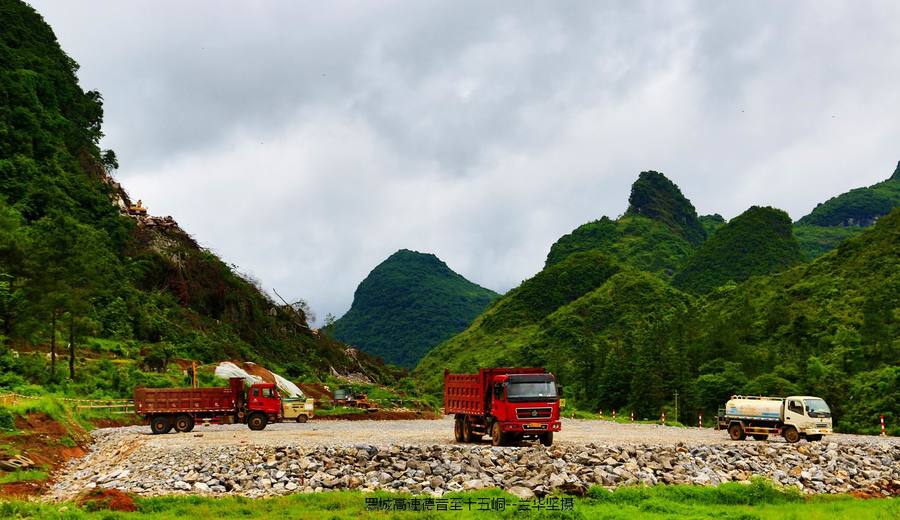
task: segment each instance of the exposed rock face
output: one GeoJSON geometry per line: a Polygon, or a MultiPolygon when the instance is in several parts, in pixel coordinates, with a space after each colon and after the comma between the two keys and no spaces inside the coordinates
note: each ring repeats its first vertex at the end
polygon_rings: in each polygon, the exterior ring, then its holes
{"type": "Polygon", "coordinates": [[[384,490],[441,496],[445,492],[495,487],[503,488],[520,497],[542,496],[556,490],[578,495],[594,485],[612,488],[624,485],[688,484],[711,485],[732,481],[747,481],[756,474],[782,485],[796,487],[805,493],[837,493],[860,491],[888,496],[900,493],[900,447],[894,444],[776,443],[703,445],[697,446],[675,445],[581,446],[500,448],[444,445],[420,446],[405,445],[379,446],[370,445],[299,447],[209,446],[163,450],[137,449],[116,436],[100,434],[97,449],[84,459],[72,462],[64,475],[59,475],[51,496],[57,499],[68,499],[88,488],[113,488],[141,495],[192,493],[213,495],[234,494],[256,497],[337,489],[384,490]]]}

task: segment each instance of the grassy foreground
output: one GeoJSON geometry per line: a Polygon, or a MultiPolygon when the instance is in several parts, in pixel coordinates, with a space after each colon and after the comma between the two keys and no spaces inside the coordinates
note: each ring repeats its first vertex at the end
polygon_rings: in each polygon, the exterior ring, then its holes
{"type": "Polygon", "coordinates": [[[801,518],[808,520],[839,518],[891,519],[900,517],[900,501],[893,499],[860,499],[847,496],[829,496],[805,497],[793,491],[775,488],[763,480],[758,480],[749,485],[730,483],[716,487],[666,486],[623,488],[613,492],[594,487],[584,498],[556,497],[558,509],[564,498],[571,498],[570,510],[536,510],[534,502],[527,502],[529,511],[522,511],[519,499],[499,490],[446,494],[448,510],[452,508],[455,498],[462,510],[434,511],[373,511],[367,507],[378,501],[396,508],[398,499],[409,507],[414,496],[385,493],[365,494],[353,491],[331,492],[316,494],[298,494],[269,499],[178,497],[135,499],[136,514],[99,510],[98,505],[48,504],[20,501],[0,501],[0,517],[12,519],[95,519],[140,518],[163,519],[188,518],[239,518],[250,519],[293,518],[316,519],[419,518],[470,518],[474,517],[521,518],[677,518],[784,519],[801,518]],[[496,511],[500,499],[505,500],[505,511],[496,511]]]}

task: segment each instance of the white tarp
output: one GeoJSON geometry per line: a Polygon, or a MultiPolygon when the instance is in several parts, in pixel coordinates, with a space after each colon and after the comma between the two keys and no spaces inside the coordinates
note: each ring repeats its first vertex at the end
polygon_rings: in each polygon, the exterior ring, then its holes
{"type": "MultiPolygon", "coordinates": [[[[215,369],[215,375],[220,378],[227,379],[234,377],[239,377],[244,379],[247,383],[252,384],[264,382],[263,378],[249,373],[246,370],[231,362],[221,362],[215,369]]],[[[279,375],[266,370],[272,375],[280,393],[285,397],[301,398],[305,395],[295,384],[279,375]]],[[[249,362],[246,364],[254,364],[249,362]]]]}

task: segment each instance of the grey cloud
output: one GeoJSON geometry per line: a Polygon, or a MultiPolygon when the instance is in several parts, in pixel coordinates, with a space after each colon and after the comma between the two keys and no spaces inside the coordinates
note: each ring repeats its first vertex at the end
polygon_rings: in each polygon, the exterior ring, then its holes
{"type": "Polygon", "coordinates": [[[583,222],[624,211],[630,185],[640,170],[657,169],[670,176],[701,211],[734,216],[753,204],[775,204],[797,218],[830,195],[887,177],[896,162],[900,99],[895,93],[900,75],[900,7],[894,2],[211,2],[78,2],[43,0],[33,3],[54,28],[64,48],[81,64],[81,84],[105,94],[105,146],[116,150],[123,167],[117,176],[157,214],[171,214],[203,243],[281,293],[309,299],[320,315],[346,311],[356,284],[382,259],[401,246],[433,252],[470,279],[495,290],[506,290],[538,270],[553,240],[583,222]]]}

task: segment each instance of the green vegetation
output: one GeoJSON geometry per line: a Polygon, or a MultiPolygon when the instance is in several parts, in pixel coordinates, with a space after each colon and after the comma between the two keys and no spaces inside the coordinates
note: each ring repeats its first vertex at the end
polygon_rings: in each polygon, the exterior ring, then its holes
{"type": "Polygon", "coordinates": [[[582,225],[571,233],[562,237],[553,244],[547,258],[546,268],[558,263],[575,252],[596,251],[601,252],[621,263],[629,264],[639,269],[656,273],[664,277],[670,277],[692,252],[693,248],[688,242],[676,234],[663,224],[653,219],[640,216],[625,216],[615,221],[605,218],[582,225]]]}
{"type": "Polygon", "coordinates": [[[793,233],[799,245],[804,258],[808,260],[813,260],[836,248],[847,239],[860,235],[866,228],[859,226],[833,226],[829,227],[799,224],[794,224],[793,233]]]}
{"type": "Polygon", "coordinates": [[[381,357],[388,363],[411,368],[432,348],[462,330],[498,296],[494,292],[474,284],[452,270],[436,256],[403,249],[393,254],[373,269],[357,288],[351,309],[333,324],[332,335],[341,341],[358,346],[370,354],[381,357]]]}
{"type": "Polygon", "coordinates": [[[392,381],[396,373],[366,355],[348,358],[344,345],[309,330],[302,302],[292,305],[277,305],[253,282],[203,248],[176,226],[148,226],[121,213],[118,205],[127,206],[131,200],[110,174],[117,166],[115,153],[98,149],[103,113],[102,98],[98,92],[83,92],[76,81],[77,64],[61,50],[51,29],[31,7],[19,1],[3,0],[0,6],[0,163],[0,387],[22,389],[35,384],[52,393],[97,393],[128,396],[133,384],[157,380],[155,372],[164,372],[168,361],[178,357],[210,362],[230,358],[253,360],[290,377],[311,377],[331,370],[362,372],[379,381],[392,381]],[[125,379],[99,381],[92,369],[97,367],[103,376],[128,373],[125,379]],[[134,363],[115,365],[125,359],[134,363]],[[49,364],[42,356],[49,351],[49,364]]]}
{"type": "Polygon", "coordinates": [[[717,213],[710,215],[703,215],[699,217],[699,219],[706,233],[707,237],[711,237],[716,230],[726,224],[725,218],[717,213]]]}
{"type": "Polygon", "coordinates": [[[626,215],[639,215],[651,218],[664,224],[671,230],[693,245],[698,245],[706,239],[706,232],[698,217],[695,209],[688,199],[684,197],[679,188],[661,173],[653,171],[640,172],[638,180],[633,184],[629,201],[629,205],[626,215]]]}
{"type": "Polygon", "coordinates": [[[17,482],[38,481],[48,480],[49,476],[47,472],[42,470],[21,470],[17,471],[0,473],[0,484],[4,484],[17,482]]]}
{"type": "Polygon", "coordinates": [[[897,168],[889,179],[868,187],[857,188],[817,205],[813,211],[799,220],[797,224],[821,226],[871,226],[879,218],[889,213],[895,207],[900,206],[900,161],[897,168]]]}
{"type": "Polygon", "coordinates": [[[425,393],[440,395],[443,369],[470,372],[486,366],[543,366],[556,373],[572,406],[578,410],[635,411],[638,418],[656,418],[664,410],[669,418],[693,425],[698,411],[710,418],[732,393],[779,395],[802,393],[822,396],[832,405],[838,430],[877,433],[879,415],[885,415],[889,431],[900,434],[900,334],[900,208],[879,220],[877,224],[811,263],[800,263],[800,253],[785,213],[769,208],[753,208],[719,229],[687,259],[674,283],[698,292],[694,295],[670,286],[664,274],[607,253],[617,243],[599,230],[611,233],[619,223],[604,219],[588,225],[593,234],[576,232],[561,242],[572,244],[578,235],[586,245],[592,235],[596,249],[567,255],[497,301],[466,330],[437,347],[424,358],[413,373],[425,393]],[[679,395],[679,417],[674,417],[675,392],[679,395]]]}
{"type": "MultiPolygon", "coordinates": [[[[572,511],[535,510],[533,501],[528,501],[529,510],[520,510],[521,500],[498,489],[446,494],[446,504],[459,503],[460,511],[376,511],[368,509],[366,500],[383,500],[385,504],[410,503],[412,496],[381,492],[367,494],[349,491],[288,495],[271,499],[184,497],[136,498],[136,513],[124,513],[66,504],[19,501],[0,501],[0,516],[12,519],[124,519],[136,517],[161,520],[175,518],[232,518],[265,519],[276,517],[316,519],[393,518],[595,518],[625,519],[636,518],[727,518],[764,519],[807,518],[813,520],[835,518],[894,518],[900,511],[900,504],[891,499],[862,500],[848,496],[826,496],[804,497],[794,491],[773,487],[760,479],[748,485],[733,483],[712,487],[678,486],[630,487],[611,492],[601,488],[592,488],[585,497],[571,497],[572,511]],[[503,510],[490,511],[491,503],[497,508],[502,499],[503,510]]],[[[556,496],[558,508],[565,496],[556,496]]],[[[422,505],[428,497],[416,497],[422,505]]]]}
{"type": "Polygon", "coordinates": [[[718,229],[712,237],[699,247],[673,279],[673,286],[694,293],[703,293],[730,282],[741,282],[751,277],[778,272],[803,261],[797,240],[793,237],[791,220],[785,212],[769,207],[754,206],[718,229]]]}

